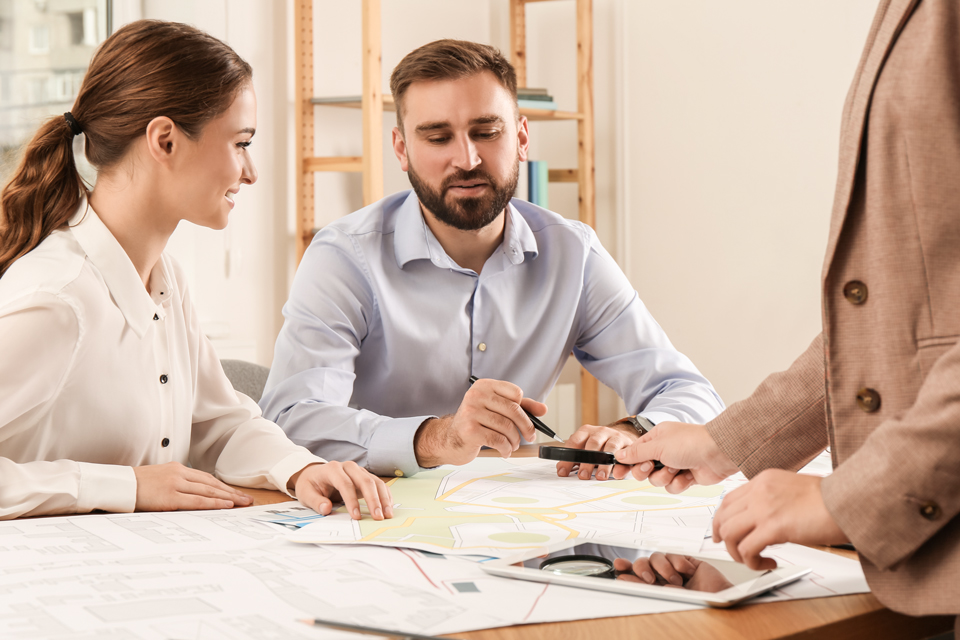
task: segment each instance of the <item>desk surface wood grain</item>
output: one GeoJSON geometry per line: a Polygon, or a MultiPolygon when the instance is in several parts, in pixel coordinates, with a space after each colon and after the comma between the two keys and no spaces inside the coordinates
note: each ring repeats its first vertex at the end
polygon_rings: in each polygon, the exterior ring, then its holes
{"type": "MultiPolygon", "coordinates": [[[[793,639],[842,640],[921,639],[952,630],[955,619],[951,616],[915,618],[895,613],[885,607],[870,593],[755,605],[745,605],[726,610],[710,609],[683,612],[516,626],[460,633],[448,636],[473,640],[596,640],[600,638],[665,638],[681,640],[724,639],[750,640],[793,639]]],[[[289,497],[277,491],[241,489],[254,497],[256,505],[288,501],[289,497]]],[[[514,456],[535,457],[538,445],[524,445],[514,456]]],[[[856,552],[823,548],[823,550],[846,557],[856,557],[856,552]]],[[[496,455],[495,451],[482,451],[483,457],[496,455]]]]}

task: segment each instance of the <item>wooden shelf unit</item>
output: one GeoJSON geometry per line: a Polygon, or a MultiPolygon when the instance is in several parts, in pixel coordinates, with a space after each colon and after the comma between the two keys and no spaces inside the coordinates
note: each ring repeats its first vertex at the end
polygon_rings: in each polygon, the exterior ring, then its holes
{"type": "MultiPolygon", "coordinates": [[[[296,146],[296,167],[300,173],[296,193],[297,220],[296,249],[298,263],[317,230],[315,220],[314,174],[319,171],[358,172],[362,174],[363,205],[369,205],[383,197],[383,174],[384,152],[381,138],[384,111],[396,111],[392,96],[382,93],[381,26],[380,0],[362,0],[362,86],[360,98],[335,102],[316,98],[313,83],[313,0],[295,0],[295,64],[299,65],[295,78],[295,95],[298,102],[294,127],[300,138],[296,146]],[[362,118],[363,156],[320,157],[314,156],[314,109],[318,105],[361,109],[362,118]]],[[[548,178],[550,182],[577,182],[579,187],[579,220],[595,228],[595,148],[593,102],[593,0],[576,0],[578,105],[576,112],[521,108],[520,113],[532,121],[576,120],[578,125],[578,167],[570,169],[549,169],[548,178]]],[[[527,84],[526,4],[553,0],[510,0],[510,56],[517,73],[518,86],[523,87],[527,84]]],[[[581,423],[597,424],[598,419],[598,381],[581,367],[581,423]]]]}

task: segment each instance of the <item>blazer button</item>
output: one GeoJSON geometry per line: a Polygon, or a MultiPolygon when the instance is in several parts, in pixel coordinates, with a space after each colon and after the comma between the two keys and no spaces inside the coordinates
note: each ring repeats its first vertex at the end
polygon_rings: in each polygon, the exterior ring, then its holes
{"type": "Polygon", "coordinates": [[[876,412],[880,408],[881,400],[879,393],[872,389],[868,388],[862,388],[857,393],[856,397],[859,408],[868,413],[876,412]]]}
{"type": "Polygon", "coordinates": [[[927,520],[932,521],[939,519],[942,515],[942,511],[939,505],[933,501],[926,501],[920,507],[920,515],[927,520]]]}
{"type": "Polygon", "coordinates": [[[845,298],[851,303],[855,305],[863,304],[867,300],[868,294],[868,290],[866,285],[860,281],[854,280],[845,284],[843,291],[845,298]]]}

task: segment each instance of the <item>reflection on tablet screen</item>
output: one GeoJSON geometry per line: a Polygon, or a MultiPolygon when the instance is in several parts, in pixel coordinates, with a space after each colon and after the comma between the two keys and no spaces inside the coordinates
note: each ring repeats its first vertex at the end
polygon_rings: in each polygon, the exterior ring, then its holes
{"type": "Polygon", "coordinates": [[[556,552],[516,563],[511,566],[540,570],[559,575],[622,580],[650,586],[685,589],[693,591],[716,593],[737,586],[752,587],[758,579],[769,572],[754,571],[737,562],[649,550],[600,544],[584,543],[556,552]]]}

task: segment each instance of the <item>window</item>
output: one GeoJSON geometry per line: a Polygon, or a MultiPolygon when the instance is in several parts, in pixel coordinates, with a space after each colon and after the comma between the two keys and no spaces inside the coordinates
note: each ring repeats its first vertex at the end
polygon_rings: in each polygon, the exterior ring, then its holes
{"type": "Polygon", "coordinates": [[[28,49],[30,54],[37,55],[43,55],[49,53],[50,49],[49,36],[49,26],[45,24],[32,26],[29,31],[29,45],[28,49]]]}

